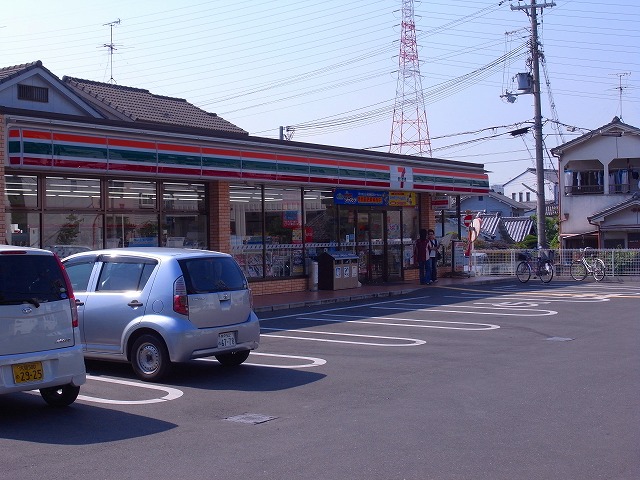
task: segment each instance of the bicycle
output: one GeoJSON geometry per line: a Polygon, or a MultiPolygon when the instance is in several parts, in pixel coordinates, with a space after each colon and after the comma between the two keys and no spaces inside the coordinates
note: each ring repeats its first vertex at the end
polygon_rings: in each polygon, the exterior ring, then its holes
{"type": "Polygon", "coordinates": [[[519,254],[518,258],[522,261],[517,265],[515,275],[522,284],[528,282],[532,275],[537,276],[544,283],[549,283],[552,279],[554,275],[553,258],[553,252],[549,252],[549,255],[545,255],[542,251],[539,256],[535,257],[529,252],[519,254]]]}
{"type": "Polygon", "coordinates": [[[570,274],[573,279],[577,281],[583,281],[588,275],[592,275],[595,281],[598,282],[604,278],[606,273],[606,267],[604,261],[599,258],[595,257],[596,254],[591,247],[585,247],[584,249],[580,249],[581,254],[581,258],[574,260],[570,266],[570,274]]]}

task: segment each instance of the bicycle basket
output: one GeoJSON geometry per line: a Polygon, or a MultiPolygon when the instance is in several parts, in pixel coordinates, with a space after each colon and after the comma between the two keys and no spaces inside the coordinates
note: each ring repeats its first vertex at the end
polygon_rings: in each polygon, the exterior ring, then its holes
{"type": "Polygon", "coordinates": [[[530,254],[525,252],[519,252],[517,255],[517,260],[522,261],[526,261],[530,259],[530,254]]]}

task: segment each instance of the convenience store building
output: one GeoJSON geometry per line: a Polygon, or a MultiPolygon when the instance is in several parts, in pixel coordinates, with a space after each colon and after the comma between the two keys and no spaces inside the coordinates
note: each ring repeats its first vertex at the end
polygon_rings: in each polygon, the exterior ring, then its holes
{"type": "Polygon", "coordinates": [[[309,261],[324,251],[347,251],[358,255],[358,278],[363,283],[416,278],[412,248],[419,229],[435,227],[435,197],[488,193],[488,178],[482,165],[248,136],[244,130],[181,99],[153,95],[146,90],[67,77],[59,79],[38,62],[0,69],[0,151],[3,160],[0,175],[0,192],[5,199],[0,210],[0,233],[3,243],[52,249],[62,255],[83,249],[137,246],[168,246],[209,249],[232,253],[250,278],[254,294],[306,290],[309,261]]]}

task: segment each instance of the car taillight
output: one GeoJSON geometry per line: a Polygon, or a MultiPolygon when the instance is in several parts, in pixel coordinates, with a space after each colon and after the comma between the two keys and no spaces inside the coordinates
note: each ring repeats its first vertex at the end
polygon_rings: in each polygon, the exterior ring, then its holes
{"type": "Polygon", "coordinates": [[[180,277],[174,282],[173,291],[173,310],[177,313],[182,314],[188,316],[189,312],[187,292],[186,286],[185,282],[184,277],[180,277]]]}
{"type": "Polygon", "coordinates": [[[54,254],[57,262],[62,272],[64,278],[65,284],[66,293],[68,297],[70,303],[72,319],[72,327],[76,329],[79,325],[78,312],[72,285],[65,268],[56,254],[54,254]]]}

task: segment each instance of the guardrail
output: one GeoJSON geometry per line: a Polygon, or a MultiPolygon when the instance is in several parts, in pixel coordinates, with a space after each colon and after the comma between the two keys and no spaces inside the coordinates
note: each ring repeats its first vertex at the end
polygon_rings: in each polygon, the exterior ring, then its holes
{"type": "MultiPolygon", "coordinates": [[[[515,275],[515,268],[519,262],[518,255],[527,252],[537,254],[536,250],[508,249],[510,250],[475,250],[473,258],[474,262],[473,269],[476,275],[495,275],[500,276],[515,275]]],[[[640,249],[592,249],[588,253],[603,260],[607,269],[606,276],[640,276],[640,249]]],[[[579,249],[561,249],[550,251],[554,253],[555,276],[570,276],[569,270],[572,262],[580,258],[583,252],[579,249]]]]}

